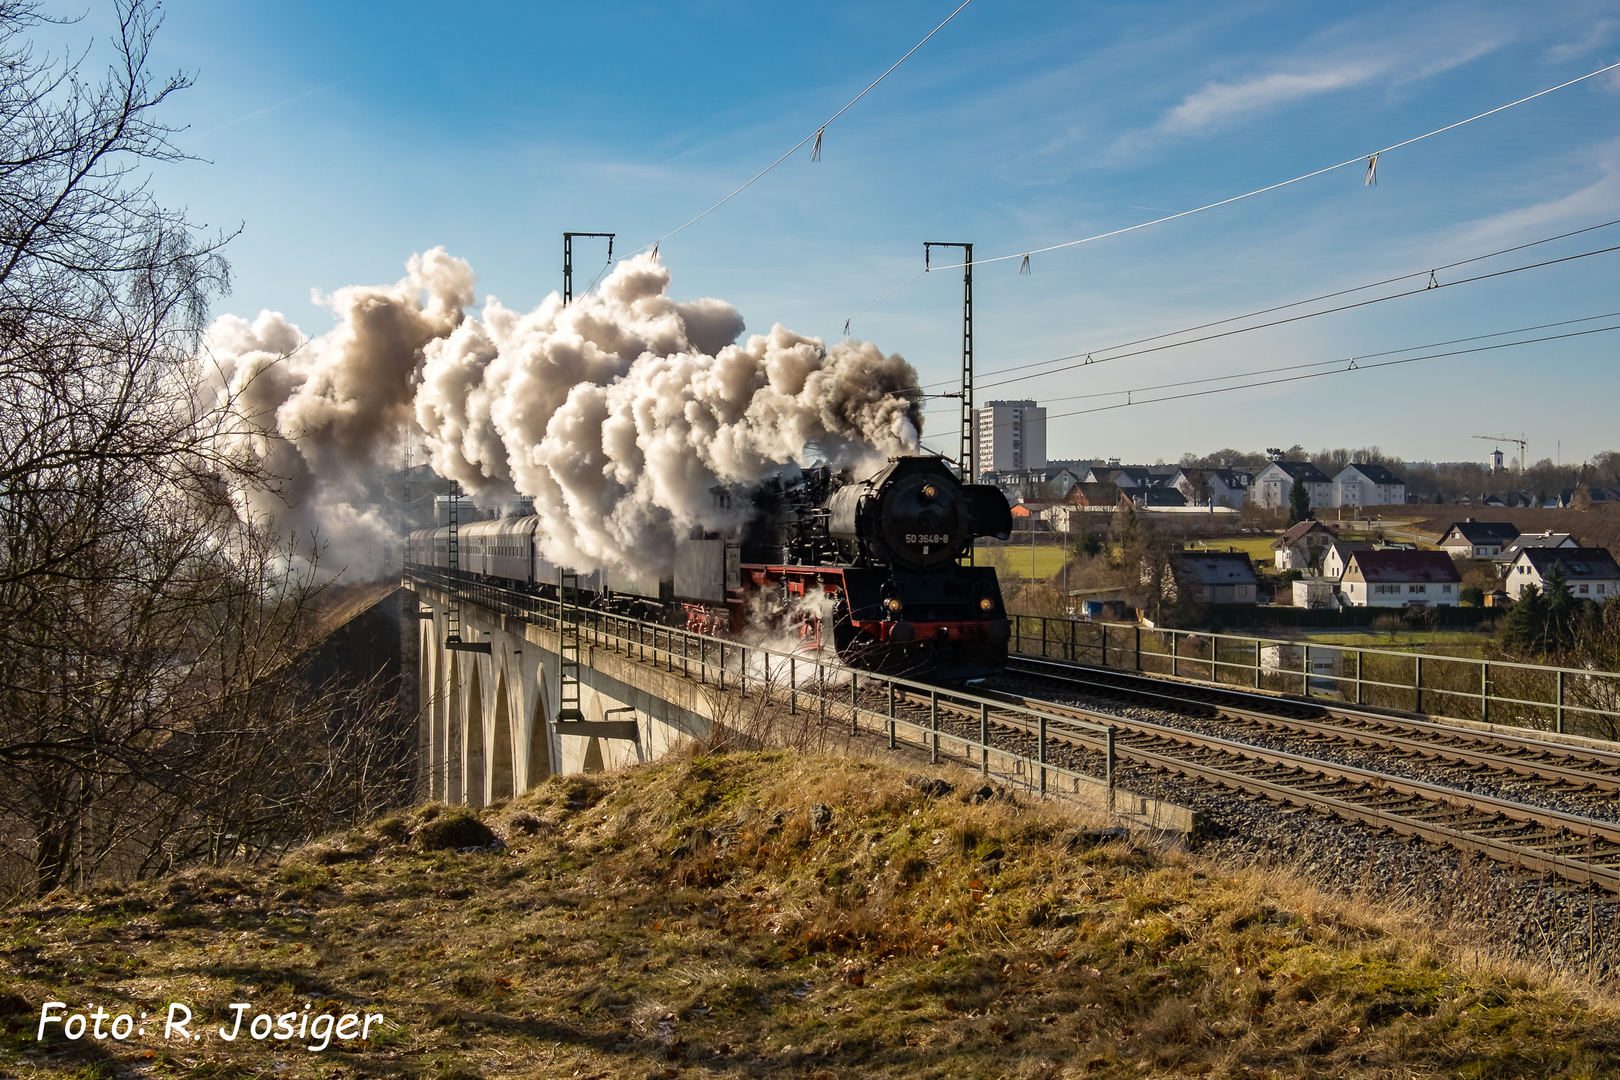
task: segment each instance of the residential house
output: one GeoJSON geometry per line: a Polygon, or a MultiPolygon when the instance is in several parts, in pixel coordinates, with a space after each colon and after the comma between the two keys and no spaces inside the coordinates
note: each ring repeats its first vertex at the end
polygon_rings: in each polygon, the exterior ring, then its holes
{"type": "Polygon", "coordinates": [[[1031,499],[1062,499],[1080,480],[1076,470],[1067,467],[1050,465],[1046,467],[987,472],[981,473],[979,482],[994,485],[1014,498],[1031,499]]]}
{"type": "Polygon", "coordinates": [[[1402,479],[1383,466],[1375,464],[1351,462],[1333,478],[1334,492],[1333,505],[1339,507],[1358,507],[1404,505],[1406,500],[1406,486],[1402,479]]]}
{"type": "Polygon", "coordinates": [[[1180,471],[1179,467],[1166,465],[1144,466],[1120,466],[1116,459],[1103,466],[1092,466],[1081,478],[1082,482],[1101,483],[1113,483],[1124,489],[1170,486],[1180,471]]]}
{"type": "Polygon", "coordinates": [[[1178,551],[1172,553],[1172,578],[1176,595],[1182,595],[1181,590],[1186,588],[1188,597],[1202,603],[1225,604],[1258,604],[1257,579],[1250,557],[1243,553],[1178,551]]]}
{"type": "Polygon", "coordinates": [[[1171,486],[1182,492],[1190,505],[1209,505],[1213,507],[1241,508],[1247,500],[1254,474],[1247,471],[1225,468],[1204,468],[1190,467],[1179,470],[1171,481],[1171,486]],[[1207,500],[1198,496],[1193,481],[1193,474],[1201,474],[1208,489],[1207,500]]]}
{"type": "Polygon", "coordinates": [[[1329,546],[1321,561],[1322,576],[1336,581],[1342,577],[1352,554],[1359,551],[1373,550],[1381,547],[1376,541],[1368,540],[1349,541],[1336,538],[1329,546]]]}
{"type": "Polygon", "coordinates": [[[1525,588],[1532,584],[1543,590],[1555,567],[1560,567],[1572,594],[1577,598],[1604,602],[1620,594],[1620,567],[1606,548],[1538,548],[1532,547],[1520,550],[1510,567],[1506,581],[1506,592],[1515,600],[1520,598],[1525,588]]]}
{"type": "MultiPolygon", "coordinates": [[[[1592,486],[1588,490],[1591,501],[1595,503],[1615,502],[1620,500],[1620,488],[1592,486]]],[[[1575,505],[1578,488],[1565,488],[1554,498],[1547,502],[1548,507],[1569,508],[1575,505]]]]}
{"type": "Polygon", "coordinates": [[[1122,493],[1120,488],[1112,483],[1081,482],[1069,490],[1065,498],[1066,503],[1077,506],[1102,507],[1118,507],[1122,493]]]}
{"type": "Polygon", "coordinates": [[[1183,507],[1187,505],[1187,500],[1183,494],[1174,488],[1166,486],[1149,486],[1145,487],[1129,489],[1123,493],[1138,507],[1147,509],[1165,507],[1183,507]]]}
{"type": "Polygon", "coordinates": [[[1305,483],[1311,509],[1317,509],[1334,506],[1334,482],[1312,463],[1273,460],[1254,477],[1251,499],[1261,507],[1280,508],[1291,506],[1292,490],[1295,483],[1305,483]]]}
{"type": "Polygon", "coordinates": [[[1461,579],[1456,563],[1448,554],[1438,551],[1375,550],[1353,552],[1340,583],[1340,601],[1347,606],[1384,607],[1429,606],[1457,606],[1460,599],[1461,579]]]}
{"type": "Polygon", "coordinates": [[[1042,513],[1052,504],[1044,500],[1021,500],[1010,507],[1013,529],[1017,531],[1047,531],[1049,526],[1042,513]]]}
{"type": "Polygon", "coordinates": [[[1538,534],[1521,534],[1503,547],[1499,555],[1494,558],[1499,576],[1505,578],[1520,550],[1528,548],[1578,548],[1582,546],[1570,533],[1561,533],[1548,530],[1538,534]]]}
{"type": "Polygon", "coordinates": [[[1500,555],[1504,547],[1519,535],[1517,528],[1509,522],[1482,522],[1470,516],[1465,521],[1452,523],[1439,543],[1440,548],[1456,559],[1488,559],[1500,555]]]}
{"type": "Polygon", "coordinates": [[[1282,534],[1271,546],[1275,552],[1275,566],[1281,570],[1302,570],[1322,566],[1324,558],[1329,548],[1337,539],[1337,533],[1320,522],[1309,520],[1295,525],[1282,534]]]}

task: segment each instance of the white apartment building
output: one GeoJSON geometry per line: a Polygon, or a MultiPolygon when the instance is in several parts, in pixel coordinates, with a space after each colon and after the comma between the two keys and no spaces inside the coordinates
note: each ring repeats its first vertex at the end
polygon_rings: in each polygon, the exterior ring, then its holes
{"type": "Polygon", "coordinates": [[[1042,469],[1047,465],[1046,444],[1046,410],[1032,400],[992,401],[975,410],[976,470],[977,474],[1042,469]]]}

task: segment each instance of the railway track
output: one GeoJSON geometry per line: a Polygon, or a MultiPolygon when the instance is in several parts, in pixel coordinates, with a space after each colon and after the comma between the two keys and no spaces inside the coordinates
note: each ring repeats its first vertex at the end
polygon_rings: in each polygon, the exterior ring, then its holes
{"type": "MultiPolygon", "coordinates": [[[[1519,867],[1620,893],[1620,825],[1549,809],[1253,745],[1162,724],[1009,693],[1006,703],[1045,714],[1046,761],[1067,768],[1094,771],[1104,743],[1090,730],[1100,723],[1115,728],[1114,751],[1120,763],[1161,775],[1167,774],[1451,847],[1519,867]]],[[[1010,742],[1038,737],[1039,725],[1023,713],[990,707],[986,718],[969,708],[940,701],[941,712],[956,714],[965,730],[987,721],[993,737],[1010,742]]],[[[931,704],[926,698],[909,697],[908,710],[920,712],[931,704]]]]}
{"type": "Polygon", "coordinates": [[[1017,657],[1009,662],[1004,687],[1023,680],[1035,697],[1056,688],[1220,719],[1231,725],[1259,732],[1290,732],[1319,742],[1376,750],[1396,757],[1449,763],[1473,775],[1510,777],[1539,782],[1545,787],[1604,794],[1620,793],[1620,752],[1439,723],[1195,684],[1182,684],[1110,670],[1078,669],[1068,664],[1017,657]]]}

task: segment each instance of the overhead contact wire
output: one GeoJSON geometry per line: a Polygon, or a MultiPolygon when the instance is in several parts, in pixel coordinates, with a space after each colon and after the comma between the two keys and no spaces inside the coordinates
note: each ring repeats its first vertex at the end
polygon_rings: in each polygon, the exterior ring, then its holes
{"type": "Polygon", "coordinates": [[[980,388],[987,389],[1057,374],[1118,359],[1144,355],[1181,346],[1216,340],[1248,332],[1292,323],[1315,317],[1356,309],[1391,300],[1444,288],[1487,280],[1529,270],[1550,266],[1620,250],[1620,245],[1460,279],[1446,283],[1438,283],[1353,303],[1203,336],[1126,352],[1071,365],[980,384],[980,388]]]}
{"type": "MultiPolygon", "coordinates": [[[[1620,311],[1565,320],[1407,347],[1327,360],[1265,368],[1214,376],[1106,391],[1100,391],[1042,399],[1049,402],[1075,401],[1111,397],[1226,381],[1254,376],[1356,363],[1378,357],[1398,355],[1415,351],[1524,333],[1610,318],[1620,318],[1620,311]]],[[[946,415],[936,411],[933,415],[946,415]]]]}
{"type": "Polygon", "coordinates": [[[1333,361],[1333,370],[1312,372],[1288,377],[1214,388],[1141,400],[1133,400],[1050,415],[1045,419],[1052,420],[1226,393],[1246,389],[1274,386],[1334,375],[1371,370],[1429,360],[1493,351],[1526,345],[1587,336],[1620,330],[1620,324],[1534,338],[1361,365],[1355,357],[1333,361]]]}
{"type": "MultiPolygon", "coordinates": [[[[1417,277],[1421,277],[1620,224],[1620,218],[1487,253],[1375,281],[1237,315],[1222,318],[1172,331],[1158,333],[1108,346],[1097,347],[1043,360],[1026,362],[988,371],[984,375],[995,376],[1056,364],[1102,353],[1118,354],[1092,361],[1100,362],[1128,355],[1118,352],[1132,346],[1193,333],[1208,328],[1257,317],[1370,289],[1417,277]]],[[[937,380],[924,386],[955,385],[954,380],[937,380]]],[[[1176,345],[1191,343],[1186,341],[1172,343],[1176,345]]],[[[1028,377],[1036,377],[1042,373],[1038,372],[1028,377]]]]}

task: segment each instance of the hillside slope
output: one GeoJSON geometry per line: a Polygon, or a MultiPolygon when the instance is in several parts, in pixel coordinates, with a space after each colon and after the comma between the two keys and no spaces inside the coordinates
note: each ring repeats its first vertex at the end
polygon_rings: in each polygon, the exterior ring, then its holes
{"type": "Polygon", "coordinates": [[[1158,852],[1074,818],[1072,811],[985,788],[959,774],[955,791],[877,763],[768,753],[685,758],[616,775],[562,778],[482,817],[432,806],[299,853],[275,868],[210,871],[83,897],[63,894],[4,914],[0,937],[13,978],[0,1000],[7,1022],[0,1075],[325,1076],[664,1078],[688,1077],[1429,1076],[1594,1076],[1620,1073],[1620,1022],[1605,1002],[1519,974],[1454,959],[1380,919],[1260,872],[1218,875],[1186,855],[1158,852]],[[43,1001],[63,1001],[62,1013],[129,1013],[145,1036],[66,1039],[60,1022],[35,1040],[43,1001]],[[162,1037],[171,1002],[192,1010],[191,1039],[162,1037]]]}

